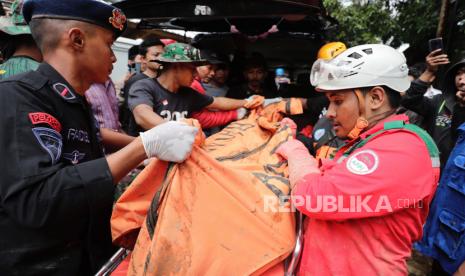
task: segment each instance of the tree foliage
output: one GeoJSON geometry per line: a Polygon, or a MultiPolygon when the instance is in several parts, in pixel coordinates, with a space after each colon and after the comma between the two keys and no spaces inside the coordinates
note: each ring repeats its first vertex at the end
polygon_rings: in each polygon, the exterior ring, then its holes
{"type": "MultiPolygon", "coordinates": [[[[372,0],[358,1],[354,0],[348,5],[339,0],[322,0],[329,14],[339,22],[338,28],[329,32],[329,39],[343,41],[349,46],[367,43],[388,43],[395,48],[404,43],[410,43],[410,48],[406,53],[410,63],[423,61],[428,51],[428,40],[436,36],[441,1],[435,0],[372,0]]],[[[444,39],[449,44],[449,54],[456,60],[464,57],[465,24],[456,24],[465,7],[463,1],[459,1],[456,18],[452,18],[452,22],[448,22],[444,39]]]]}
{"type": "Polygon", "coordinates": [[[389,38],[392,31],[395,27],[394,22],[391,17],[391,11],[386,7],[385,2],[380,0],[367,4],[363,4],[357,1],[348,6],[344,6],[339,0],[324,0],[324,4],[329,14],[339,22],[339,28],[329,35],[334,39],[345,42],[349,46],[367,43],[380,43],[389,38]]]}

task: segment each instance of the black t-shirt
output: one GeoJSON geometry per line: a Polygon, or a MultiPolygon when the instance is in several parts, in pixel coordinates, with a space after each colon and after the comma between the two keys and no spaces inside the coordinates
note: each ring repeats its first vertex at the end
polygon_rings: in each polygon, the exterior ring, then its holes
{"type": "Polygon", "coordinates": [[[150,77],[143,73],[138,73],[129,78],[128,80],[125,84],[124,89],[125,93],[127,93],[128,94],[131,87],[134,83],[138,81],[143,79],[147,79],[150,77]]]}
{"type": "Polygon", "coordinates": [[[145,104],[151,106],[156,113],[166,120],[175,121],[181,120],[185,118],[190,118],[192,112],[200,110],[214,102],[214,98],[210,96],[202,94],[188,87],[181,87],[177,93],[170,92],[160,85],[157,79],[145,79],[137,82],[130,88],[128,101],[130,110],[133,111],[135,107],[141,104],[145,104]]]}

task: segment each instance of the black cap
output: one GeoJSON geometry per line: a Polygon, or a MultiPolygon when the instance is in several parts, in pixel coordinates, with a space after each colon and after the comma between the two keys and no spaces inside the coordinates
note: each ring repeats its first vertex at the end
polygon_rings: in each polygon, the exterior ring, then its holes
{"type": "Polygon", "coordinates": [[[209,64],[219,65],[220,64],[228,64],[229,62],[228,58],[227,56],[216,53],[210,50],[205,49],[201,49],[200,52],[200,54],[202,58],[207,60],[209,64]]]}
{"type": "Polygon", "coordinates": [[[127,19],[123,12],[119,9],[113,6],[103,2],[95,0],[25,0],[23,8],[23,14],[24,18],[28,24],[33,19],[45,18],[82,21],[100,26],[114,32],[116,38],[124,32],[127,27],[127,19]]]}

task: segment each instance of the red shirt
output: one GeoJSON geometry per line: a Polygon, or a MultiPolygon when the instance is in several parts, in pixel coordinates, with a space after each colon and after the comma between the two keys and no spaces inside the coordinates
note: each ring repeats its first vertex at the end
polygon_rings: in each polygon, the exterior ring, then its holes
{"type": "MultiPolygon", "coordinates": [[[[237,119],[237,110],[225,111],[212,111],[205,109],[198,112],[194,112],[192,115],[192,118],[197,119],[201,125],[203,129],[206,129],[214,127],[223,126],[237,119]]],[[[194,79],[193,83],[191,84],[191,88],[202,94],[205,94],[205,90],[198,79],[194,79]]]]}
{"type": "MultiPolygon", "coordinates": [[[[293,191],[293,200],[304,197],[306,205],[297,208],[307,216],[304,246],[299,275],[407,275],[406,260],[411,254],[412,243],[422,237],[422,227],[428,213],[428,207],[434,193],[439,177],[439,168],[434,168],[425,143],[415,134],[402,130],[391,130],[376,137],[360,148],[354,151],[346,158],[342,156],[343,152],[339,151],[334,159],[320,166],[321,174],[309,174],[298,181],[293,191]],[[334,205],[322,203],[335,198],[338,206],[336,211],[334,205]]],[[[388,118],[361,135],[361,140],[382,129],[384,122],[398,120],[409,121],[405,115],[396,115],[388,118]]]]}

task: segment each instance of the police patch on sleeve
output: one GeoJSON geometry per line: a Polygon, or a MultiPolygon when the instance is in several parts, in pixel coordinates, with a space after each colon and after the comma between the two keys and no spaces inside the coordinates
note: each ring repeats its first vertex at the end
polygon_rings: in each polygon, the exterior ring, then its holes
{"type": "Polygon", "coordinates": [[[47,113],[41,112],[35,112],[33,113],[29,113],[29,117],[33,125],[42,124],[47,124],[57,131],[57,132],[61,132],[61,127],[62,129],[60,122],[53,116],[47,113]]]}
{"type": "Polygon", "coordinates": [[[32,129],[33,133],[34,133],[35,137],[41,146],[50,156],[52,160],[53,166],[58,161],[61,156],[62,146],[62,136],[58,132],[53,129],[41,127],[37,127],[32,129]]]}
{"type": "Polygon", "coordinates": [[[358,175],[365,175],[369,174],[373,172],[378,168],[379,162],[379,157],[374,151],[370,150],[363,150],[356,153],[349,158],[346,164],[347,169],[351,172],[358,175]]]}

